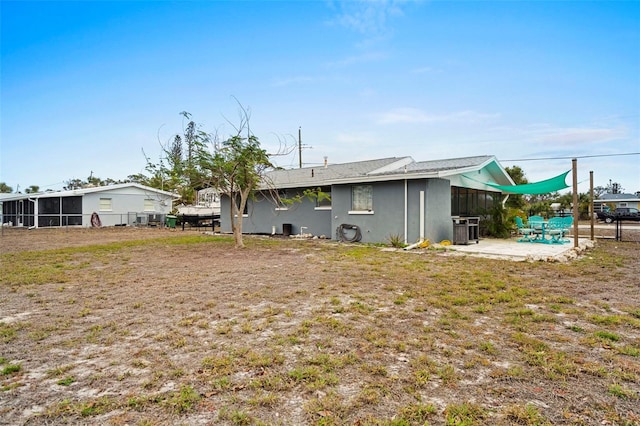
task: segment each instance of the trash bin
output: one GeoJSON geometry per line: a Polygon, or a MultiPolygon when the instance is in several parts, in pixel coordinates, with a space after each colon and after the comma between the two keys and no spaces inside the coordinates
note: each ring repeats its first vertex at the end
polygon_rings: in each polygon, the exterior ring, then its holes
{"type": "Polygon", "coordinates": [[[453,218],[453,244],[458,245],[466,245],[472,242],[479,243],[479,217],[467,217],[463,218],[453,218]]]}
{"type": "Polygon", "coordinates": [[[468,238],[466,221],[462,219],[454,219],[453,230],[453,244],[458,245],[462,244],[464,245],[468,244],[468,238]]]}
{"type": "Polygon", "coordinates": [[[166,226],[170,228],[174,228],[176,227],[177,217],[178,216],[172,215],[167,215],[165,221],[166,226]]]}

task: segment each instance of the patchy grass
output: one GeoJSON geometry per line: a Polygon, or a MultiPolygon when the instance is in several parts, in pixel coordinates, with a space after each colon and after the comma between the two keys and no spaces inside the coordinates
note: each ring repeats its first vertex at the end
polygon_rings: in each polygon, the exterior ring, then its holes
{"type": "Polygon", "coordinates": [[[369,245],[247,237],[247,248],[234,251],[232,238],[156,230],[123,230],[87,232],[23,232],[23,238],[47,237],[28,245],[29,250],[0,254],[0,362],[1,416],[9,423],[201,424],[244,425],[288,424],[441,425],[639,424],[640,384],[640,295],[636,283],[640,268],[638,244],[605,241],[581,258],[568,264],[524,263],[451,256],[445,251],[384,251],[369,245]],[[31,413],[23,407],[41,407],[31,413]]]}
{"type": "Polygon", "coordinates": [[[0,371],[0,375],[4,376],[13,374],[19,372],[21,369],[21,364],[8,364],[3,367],[0,371]]]}

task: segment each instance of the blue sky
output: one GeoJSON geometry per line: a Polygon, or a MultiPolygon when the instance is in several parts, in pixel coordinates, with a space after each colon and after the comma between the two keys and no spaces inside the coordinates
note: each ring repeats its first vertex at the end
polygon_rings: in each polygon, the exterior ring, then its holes
{"type": "MultiPolygon", "coordinates": [[[[268,151],[276,153],[282,141],[294,144],[301,126],[304,164],[337,163],[394,156],[410,156],[418,161],[477,155],[495,155],[504,166],[520,165],[531,182],[548,178],[571,169],[571,157],[578,157],[579,191],[588,191],[589,171],[593,171],[596,186],[618,181],[627,192],[640,191],[640,155],[615,155],[640,152],[640,2],[636,1],[432,1],[170,1],[1,1],[1,89],[0,180],[15,189],[37,184],[42,189],[60,189],[68,179],[94,177],[120,179],[145,170],[143,151],[153,160],[159,160],[161,146],[184,127],[180,111],[188,111],[204,130],[228,136],[238,118],[237,100],[251,111],[251,129],[268,151]],[[567,157],[559,160],[517,161],[513,160],[567,157]]],[[[297,149],[291,155],[274,158],[281,167],[298,167],[297,149]]]]}

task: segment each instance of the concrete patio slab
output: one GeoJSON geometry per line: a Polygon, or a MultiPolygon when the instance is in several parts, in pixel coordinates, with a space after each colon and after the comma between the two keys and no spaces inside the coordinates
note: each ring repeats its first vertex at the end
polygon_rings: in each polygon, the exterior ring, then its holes
{"type": "Polygon", "coordinates": [[[585,238],[579,238],[578,248],[574,248],[574,242],[572,238],[569,238],[570,242],[563,244],[551,244],[527,242],[518,242],[517,239],[482,239],[476,244],[447,246],[449,254],[460,255],[465,255],[516,261],[538,261],[565,262],[577,258],[578,254],[586,250],[595,246],[595,242],[585,238]]]}

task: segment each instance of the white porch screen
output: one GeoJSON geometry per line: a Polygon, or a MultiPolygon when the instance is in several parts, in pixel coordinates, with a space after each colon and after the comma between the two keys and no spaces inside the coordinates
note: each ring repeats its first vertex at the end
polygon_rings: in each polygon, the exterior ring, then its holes
{"type": "Polygon", "coordinates": [[[352,211],[373,211],[373,204],[372,195],[373,193],[371,185],[357,185],[352,187],[352,211]]]}

